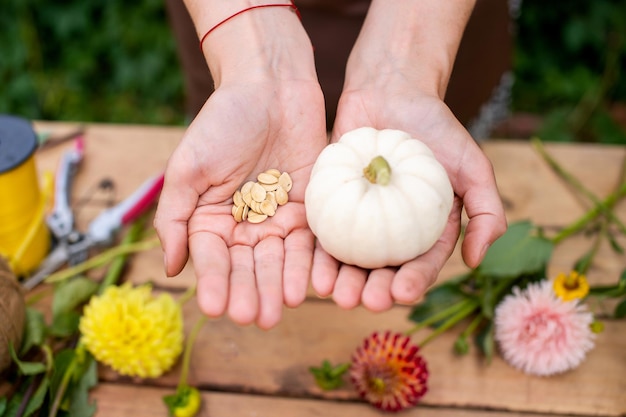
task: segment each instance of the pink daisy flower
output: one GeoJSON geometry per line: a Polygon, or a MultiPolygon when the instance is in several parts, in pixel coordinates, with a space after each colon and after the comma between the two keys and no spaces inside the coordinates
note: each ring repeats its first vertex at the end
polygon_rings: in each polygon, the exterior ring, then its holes
{"type": "Polygon", "coordinates": [[[530,285],[523,291],[516,287],[497,307],[495,313],[495,338],[506,361],[515,367],[529,374],[545,376],[564,372],[578,366],[584,360],[586,353],[594,347],[594,335],[590,326],[593,321],[593,316],[584,305],[576,301],[564,301],[554,294],[551,281],[546,280],[530,285]]]}
{"type": "Polygon", "coordinates": [[[415,405],[426,392],[428,373],[425,362],[419,354],[419,347],[411,342],[409,337],[399,333],[387,332],[381,335],[375,332],[360,345],[353,355],[350,371],[350,377],[359,395],[377,408],[387,411],[399,411],[415,405]]]}

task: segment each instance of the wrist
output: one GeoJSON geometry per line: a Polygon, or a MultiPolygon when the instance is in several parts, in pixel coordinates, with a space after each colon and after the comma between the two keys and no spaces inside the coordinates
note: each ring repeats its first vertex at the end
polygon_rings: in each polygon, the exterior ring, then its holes
{"type": "Polygon", "coordinates": [[[443,99],[454,64],[456,55],[464,29],[474,4],[474,0],[450,0],[443,2],[436,0],[415,1],[411,0],[395,0],[391,2],[383,0],[373,0],[366,19],[349,59],[346,74],[345,89],[359,89],[379,86],[389,88],[395,85],[404,89],[408,86],[426,94],[443,99]]]}
{"type": "Polygon", "coordinates": [[[283,79],[316,79],[311,42],[300,22],[296,7],[288,0],[236,0],[227,2],[211,0],[187,0],[187,5],[196,27],[202,50],[216,85],[233,80],[237,81],[271,77],[283,79]]]}

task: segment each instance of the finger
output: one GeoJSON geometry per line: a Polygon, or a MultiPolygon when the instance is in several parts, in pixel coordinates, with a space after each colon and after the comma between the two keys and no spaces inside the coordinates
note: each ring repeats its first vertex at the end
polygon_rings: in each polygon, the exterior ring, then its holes
{"type": "Polygon", "coordinates": [[[284,242],[285,252],[285,259],[283,276],[284,296],[284,301],[286,305],[293,308],[298,306],[305,300],[312,269],[314,246],[314,237],[310,230],[298,230],[293,232],[286,237],[284,242]]]}
{"type": "Polygon", "coordinates": [[[365,285],[361,298],[362,304],[368,309],[375,312],[381,312],[390,309],[393,305],[393,299],[391,295],[391,285],[396,272],[393,268],[384,268],[371,271],[365,285]]]}
{"type": "Polygon", "coordinates": [[[339,271],[340,263],[334,258],[324,251],[318,241],[315,246],[313,257],[313,261],[311,273],[311,280],[312,286],[317,294],[321,297],[327,297],[333,292],[335,284],[339,271]]]}
{"type": "Polygon", "coordinates": [[[258,314],[259,304],[258,291],[257,291],[254,266],[254,257],[253,248],[241,245],[237,245],[230,248],[230,260],[231,264],[230,285],[230,289],[228,305],[228,313],[231,319],[237,324],[246,325],[254,322],[258,314]]]}
{"type": "Polygon", "coordinates": [[[461,202],[459,198],[455,197],[452,209],[448,219],[447,225],[442,235],[439,239],[429,251],[413,260],[402,265],[396,274],[391,285],[391,295],[396,302],[404,304],[412,304],[419,300],[436,280],[439,273],[453,252],[460,233],[460,226],[461,202]]]}
{"type": "Polygon", "coordinates": [[[480,264],[489,246],[506,231],[507,225],[505,213],[495,180],[491,163],[485,159],[478,171],[485,173],[482,179],[475,183],[463,195],[463,202],[469,221],[466,228],[462,249],[462,255],[465,262],[470,268],[475,268],[480,264]]]}
{"type": "Polygon", "coordinates": [[[172,168],[166,172],[164,181],[153,223],[160,241],[164,254],[164,262],[165,274],[169,277],[177,275],[184,267],[188,258],[188,221],[196,207],[198,202],[198,193],[187,185],[183,177],[177,175],[176,170],[172,168]]]}
{"type": "Polygon", "coordinates": [[[212,317],[218,317],[224,314],[228,302],[230,266],[229,251],[223,240],[218,236],[214,234],[205,232],[193,234],[190,238],[190,247],[192,260],[197,279],[197,299],[200,310],[206,315],[212,317]]]}
{"type": "Polygon", "coordinates": [[[283,275],[283,268],[285,256],[282,239],[277,237],[268,237],[259,242],[254,249],[254,264],[259,303],[259,313],[257,319],[257,325],[263,329],[269,329],[274,326],[280,321],[282,313],[283,293],[282,287],[283,275]]]}
{"type": "Polygon", "coordinates": [[[367,271],[361,268],[343,264],[340,268],[333,292],[333,299],[337,305],[345,309],[351,309],[359,305],[361,299],[361,295],[367,278],[367,271]]]}

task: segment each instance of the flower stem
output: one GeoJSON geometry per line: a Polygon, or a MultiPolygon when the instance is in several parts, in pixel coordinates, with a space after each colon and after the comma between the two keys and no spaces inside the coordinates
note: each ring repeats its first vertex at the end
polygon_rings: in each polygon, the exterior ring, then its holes
{"type": "MultiPolygon", "coordinates": [[[[580,231],[592,221],[593,221],[604,212],[605,208],[611,210],[616,204],[619,201],[626,196],[626,181],[614,192],[609,195],[601,202],[601,206],[597,205],[592,208],[577,220],[575,222],[564,228],[556,235],[551,239],[554,244],[556,244],[568,237],[580,231]]],[[[618,223],[618,227],[620,227],[622,233],[626,234],[626,229],[618,223]]]]}
{"type": "Polygon", "coordinates": [[[57,414],[68,387],[71,379],[74,374],[79,363],[77,359],[78,355],[84,354],[84,346],[79,341],[79,345],[75,349],[76,353],[66,368],[61,380],[59,386],[56,391],[49,413],[48,417],[56,417],[57,414]]]}
{"type": "Polygon", "coordinates": [[[202,315],[196,322],[190,332],[188,336],[183,356],[182,365],[182,369],[179,381],[178,389],[188,386],[188,375],[190,366],[191,358],[191,352],[196,339],[198,335],[200,330],[207,320],[206,316],[202,315]]]}
{"type": "Polygon", "coordinates": [[[472,335],[478,326],[482,321],[483,320],[483,316],[479,314],[480,315],[476,315],[472,321],[464,331],[462,334],[462,337],[468,337],[472,335]]]}
{"type": "Polygon", "coordinates": [[[460,321],[465,318],[475,310],[479,306],[478,302],[472,300],[468,300],[472,302],[467,304],[464,308],[460,310],[445,321],[442,325],[438,327],[428,336],[418,345],[422,348],[437,337],[452,327],[460,321]]]}
{"type": "Polygon", "coordinates": [[[626,161],[622,166],[617,189],[605,199],[601,200],[590,191],[584,187],[582,183],[572,175],[561,167],[558,163],[546,150],[540,138],[534,137],[531,142],[535,148],[556,174],[570,185],[577,191],[585,196],[594,203],[594,206],[575,222],[564,229],[552,239],[553,243],[558,243],[564,239],[579,231],[592,221],[602,214],[604,215],[619,227],[622,233],[626,234],[626,227],[612,211],[613,207],[622,197],[626,196],[626,161]]]}
{"type": "Polygon", "coordinates": [[[151,249],[159,245],[159,241],[157,237],[141,241],[135,243],[123,244],[116,246],[93,257],[84,262],[72,267],[64,269],[49,276],[45,281],[47,283],[59,282],[86,271],[104,264],[110,261],[120,255],[144,251],[151,249]]]}
{"type": "Polygon", "coordinates": [[[195,295],[197,286],[195,284],[191,286],[179,297],[178,301],[179,305],[183,305],[187,302],[195,295]]]}
{"type": "MultiPolygon", "coordinates": [[[[105,276],[100,285],[98,291],[100,294],[109,286],[117,283],[124,269],[129,253],[121,253],[113,258],[105,276]]],[[[144,227],[143,219],[139,219],[132,224],[128,232],[120,244],[122,246],[136,243],[141,238],[144,227]]]]}
{"type": "Polygon", "coordinates": [[[391,168],[389,164],[385,158],[379,155],[373,158],[367,167],[364,168],[363,172],[366,179],[373,184],[386,185],[390,182],[391,176],[391,168]]]}
{"type": "Polygon", "coordinates": [[[455,303],[448,307],[443,309],[424,320],[418,323],[404,333],[408,336],[422,329],[446,318],[454,314],[463,309],[468,305],[477,303],[473,300],[469,299],[465,299],[461,301],[456,303],[455,303]]]}

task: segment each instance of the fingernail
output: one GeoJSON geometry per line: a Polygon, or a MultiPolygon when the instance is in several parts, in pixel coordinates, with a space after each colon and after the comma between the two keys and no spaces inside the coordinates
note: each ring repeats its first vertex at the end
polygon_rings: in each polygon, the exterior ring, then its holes
{"type": "Polygon", "coordinates": [[[490,244],[487,244],[483,246],[480,256],[480,260],[481,262],[484,258],[487,252],[490,247],[490,244]]]}
{"type": "Polygon", "coordinates": [[[165,253],[163,253],[163,262],[164,270],[166,277],[169,277],[168,273],[167,262],[167,257],[165,253]]]}

